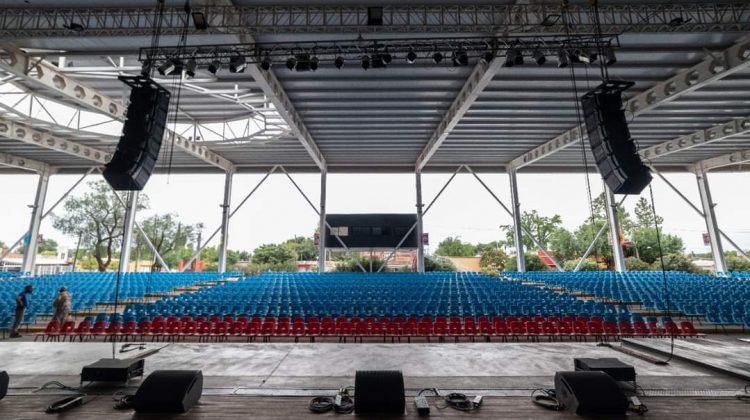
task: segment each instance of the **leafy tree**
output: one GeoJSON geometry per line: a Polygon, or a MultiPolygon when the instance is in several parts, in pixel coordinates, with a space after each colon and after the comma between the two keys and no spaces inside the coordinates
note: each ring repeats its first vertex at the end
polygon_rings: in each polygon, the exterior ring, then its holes
{"type": "Polygon", "coordinates": [[[303,261],[312,261],[317,260],[319,252],[317,246],[315,246],[313,238],[303,237],[295,237],[282,243],[282,246],[284,246],[291,250],[296,255],[296,260],[303,261]]]}
{"type": "MultiPolygon", "coordinates": [[[[593,202],[594,219],[598,221],[603,220],[608,220],[607,213],[606,214],[607,208],[606,199],[604,193],[602,193],[594,199],[593,202]]],[[[628,211],[621,206],[618,206],[618,219],[622,232],[629,232],[633,230],[634,224],[628,211]]],[[[589,216],[589,223],[591,222],[591,218],[589,216]]]]}
{"type": "MultiPolygon", "coordinates": [[[[605,220],[595,220],[597,221],[585,223],[578,227],[574,233],[575,238],[577,245],[577,249],[580,250],[580,256],[587,249],[600,229],[607,223],[605,220]]],[[[597,259],[606,263],[609,268],[613,266],[613,259],[611,246],[608,240],[606,232],[597,241],[590,255],[597,259]]]]}
{"type": "Polygon", "coordinates": [[[435,252],[436,255],[444,256],[465,257],[475,256],[477,252],[476,246],[469,243],[465,243],[460,240],[460,237],[449,237],[440,242],[435,252]]]}
{"type": "MultiPolygon", "coordinates": [[[[37,246],[37,252],[40,254],[44,253],[49,254],[54,254],[57,252],[58,244],[55,240],[51,239],[43,239],[37,246]]],[[[17,248],[16,252],[24,254],[26,249],[26,245],[22,245],[17,248]]]]}
{"type": "Polygon", "coordinates": [[[295,255],[293,251],[284,246],[276,244],[264,244],[254,250],[252,258],[252,262],[255,264],[282,264],[296,261],[295,260],[295,255]]]}
{"type": "MultiPolygon", "coordinates": [[[[680,271],[692,273],[705,273],[705,271],[695,265],[689,257],[680,253],[669,254],[664,255],[664,269],[667,271],[680,271]]],[[[661,270],[661,264],[659,259],[652,264],[653,270],[661,270]]]]}
{"type": "Polygon", "coordinates": [[[564,228],[560,227],[555,230],[550,236],[549,245],[550,251],[558,258],[565,261],[570,260],[575,260],[576,262],[582,253],[582,251],[574,234],[564,228]]]}
{"type": "Polygon", "coordinates": [[[635,257],[629,257],[625,259],[625,263],[627,270],[632,271],[650,271],[653,267],[648,263],[642,260],[635,257]]]}
{"type": "Polygon", "coordinates": [[[750,261],[738,255],[738,253],[734,251],[729,252],[725,253],[725,260],[728,271],[739,272],[750,272],[750,261]]]}
{"type": "Polygon", "coordinates": [[[446,272],[455,271],[456,269],[455,265],[449,259],[429,256],[425,256],[425,272],[446,272]]]}
{"type": "MultiPolygon", "coordinates": [[[[521,216],[521,224],[539,243],[543,248],[547,249],[552,234],[561,226],[562,222],[561,216],[557,215],[550,217],[538,215],[538,211],[534,210],[531,212],[523,212],[521,216]]],[[[506,231],[506,241],[511,244],[515,243],[513,225],[505,225],[501,227],[506,231]]],[[[536,246],[528,235],[523,234],[523,242],[526,249],[536,249],[536,246]]]]}
{"type": "Polygon", "coordinates": [[[369,257],[353,258],[348,260],[340,261],[336,263],[335,271],[340,272],[361,272],[361,269],[358,263],[364,268],[366,272],[377,272],[383,263],[383,260],[377,257],[373,256],[371,260],[369,257]]]}
{"type": "Polygon", "coordinates": [[[486,249],[503,249],[509,245],[506,242],[501,240],[492,241],[487,243],[481,243],[477,244],[475,248],[477,253],[481,255],[486,249]]]}
{"type": "MultiPolygon", "coordinates": [[[[103,181],[89,183],[89,191],[81,197],[71,197],[66,200],[64,207],[65,212],[63,216],[54,218],[54,227],[69,236],[76,237],[81,233],[82,245],[91,251],[97,262],[98,271],[105,271],[111,264],[115,249],[119,247],[121,240],[125,209],[115,196],[115,192],[103,181]]],[[[138,209],[146,209],[147,196],[142,194],[139,198],[138,209]]]]}
{"type": "MultiPolygon", "coordinates": [[[[548,271],[549,267],[535,254],[525,254],[526,270],[529,271],[548,271]]],[[[517,260],[515,256],[510,256],[506,261],[505,267],[505,271],[512,272],[517,271],[517,260]]]]}
{"type": "MultiPolygon", "coordinates": [[[[652,265],[659,257],[659,247],[657,239],[656,229],[652,227],[640,227],[633,232],[632,240],[637,248],[638,255],[642,261],[652,265]]],[[[661,232],[661,246],[663,254],[682,254],[684,246],[682,239],[677,236],[661,232]]]]}
{"type": "Polygon", "coordinates": [[[654,213],[653,208],[646,198],[640,197],[638,201],[634,210],[636,217],[636,223],[640,228],[649,227],[655,227],[655,221],[661,226],[663,222],[663,217],[658,216],[654,213]]]}
{"type": "MultiPolygon", "coordinates": [[[[168,265],[172,266],[176,265],[179,259],[178,250],[186,247],[191,240],[192,242],[194,235],[194,230],[193,226],[182,224],[174,213],[159,215],[154,215],[142,221],[141,226],[144,232],[153,245],[168,265]]],[[[142,235],[139,232],[136,238],[137,253],[140,257],[144,252],[148,255],[152,255],[151,251],[142,235]]],[[[155,260],[152,266],[152,271],[157,271],[160,265],[155,260]]]]}
{"type": "Polygon", "coordinates": [[[482,252],[480,260],[480,267],[485,271],[495,272],[500,271],[505,267],[506,261],[508,257],[501,249],[497,248],[487,248],[482,252]]]}

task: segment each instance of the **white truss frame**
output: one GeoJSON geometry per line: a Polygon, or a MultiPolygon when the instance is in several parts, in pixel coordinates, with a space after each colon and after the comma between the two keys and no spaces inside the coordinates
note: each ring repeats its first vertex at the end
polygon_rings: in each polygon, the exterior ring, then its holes
{"type": "Polygon", "coordinates": [[[750,162],[750,150],[745,150],[719,156],[703,160],[696,163],[691,169],[695,172],[706,172],[713,169],[729,166],[743,164],[741,163],[750,162]]]}
{"type": "MultiPolygon", "coordinates": [[[[652,87],[628,100],[624,104],[624,109],[630,112],[634,117],[658,106],[676,99],[680,96],[698,89],[744,69],[750,67],[750,37],[745,36],[729,48],[719,53],[711,54],[699,63],[652,87]]],[[[531,164],[572,145],[577,143],[581,140],[580,136],[585,132],[585,127],[574,127],[566,132],[512,160],[508,165],[515,170],[531,164]]]]}
{"type": "Polygon", "coordinates": [[[46,163],[39,161],[18,156],[11,154],[0,152],[0,165],[8,166],[32,171],[38,173],[52,173],[52,167],[46,163]]]}
{"type": "Polygon", "coordinates": [[[474,68],[471,74],[448,109],[434,132],[416,161],[415,167],[417,171],[421,171],[470,108],[484,89],[491,81],[502,66],[503,59],[495,58],[489,63],[480,60],[474,68]]]}
{"type": "MultiPolygon", "coordinates": [[[[65,74],[42,58],[35,58],[17,49],[10,47],[3,47],[9,54],[9,61],[0,60],[0,68],[26,80],[30,81],[49,89],[87,108],[98,112],[117,120],[124,121],[126,109],[120,102],[108,97],[65,74]]],[[[167,129],[167,136],[172,138],[175,146],[182,151],[192,156],[225,170],[231,170],[234,166],[231,162],[205,147],[178,135],[167,129]]]]}
{"type": "Polygon", "coordinates": [[[642,158],[651,161],[670,154],[690,149],[694,147],[722,140],[736,136],[750,133],[750,116],[745,117],[739,117],[724,123],[686,135],[644,149],[638,152],[642,158]]]}

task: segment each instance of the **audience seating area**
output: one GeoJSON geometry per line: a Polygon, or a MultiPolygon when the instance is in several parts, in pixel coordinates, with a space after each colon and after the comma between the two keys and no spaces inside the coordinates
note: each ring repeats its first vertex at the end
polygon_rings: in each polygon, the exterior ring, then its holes
{"type": "Polygon", "coordinates": [[[599,298],[608,299],[617,302],[637,302],[647,309],[655,311],[679,312],[689,317],[704,317],[708,323],[719,325],[739,325],[750,328],[750,273],[730,273],[725,277],[692,274],[681,272],[666,272],[668,294],[665,295],[663,276],[661,272],[630,272],[626,273],[604,272],[530,272],[526,273],[507,273],[510,277],[532,282],[542,282],[549,286],[557,286],[569,291],[576,291],[592,294],[599,298]],[[669,297],[668,303],[665,296],[669,297]]]}
{"type": "MultiPolygon", "coordinates": [[[[72,311],[94,309],[98,303],[112,303],[115,299],[115,285],[118,273],[70,273],[30,277],[12,277],[0,280],[0,329],[7,329],[12,325],[15,306],[15,297],[29,284],[34,285],[34,293],[28,298],[29,306],[25,313],[23,325],[35,324],[38,315],[49,315],[53,312],[52,303],[61,286],[65,286],[72,295],[72,311]]],[[[182,287],[188,287],[200,283],[218,280],[233,274],[201,273],[127,273],[120,276],[119,300],[124,301],[141,299],[147,294],[160,294],[182,287]]]]}
{"type": "Polygon", "coordinates": [[[423,275],[408,273],[363,274],[357,273],[267,273],[162,299],[154,303],[137,303],[128,305],[122,314],[100,314],[76,324],[69,321],[61,326],[51,322],[42,337],[47,340],[173,340],[196,339],[200,341],[257,340],[269,341],[274,338],[287,337],[296,341],[303,338],[313,341],[317,338],[361,341],[368,338],[410,341],[415,338],[457,341],[461,338],[487,340],[608,340],[626,336],[697,336],[691,322],[676,323],[670,318],[643,317],[628,311],[626,307],[579,300],[567,293],[559,293],[475,273],[430,273],[423,275]]]}

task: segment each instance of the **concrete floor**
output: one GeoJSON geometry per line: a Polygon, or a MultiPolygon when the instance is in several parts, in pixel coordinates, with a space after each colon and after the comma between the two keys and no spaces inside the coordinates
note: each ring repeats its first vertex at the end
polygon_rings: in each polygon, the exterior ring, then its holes
{"type": "MultiPolygon", "coordinates": [[[[489,343],[421,344],[254,343],[188,344],[172,344],[146,359],[146,373],[159,369],[201,369],[206,379],[205,387],[221,389],[233,393],[253,393],[268,388],[277,390],[330,389],[353,384],[355,370],[400,370],[405,374],[407,388],[439,387],[445,389],[485,389],[528,390],[542,386],[551,387],[554,372],[573,369],[573,357],[615,357],[635,367],[640,386],[653,389],[738,389],[743,382],[682,361],[675,361],[666,366],[659,366],[593,343],[489,343]]],[[[22,393],[22,388],[34,388],[51,379],[76,383],[82,366],[103,358],[112,357],[112,345],[108,343],[42,343],[0,342],[0,367],[11,375],[11,387],[22,393]]],[[[122,358],[133,357],[137,351],[116,355],[122,358]]],[[[147,349],[162,347],[162,343],[148,343],[147,349]]]]}

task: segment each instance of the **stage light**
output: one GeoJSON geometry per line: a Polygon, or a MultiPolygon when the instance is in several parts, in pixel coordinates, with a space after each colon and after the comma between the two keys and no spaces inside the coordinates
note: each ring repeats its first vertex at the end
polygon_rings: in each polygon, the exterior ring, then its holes
{"type": "Polygon", "coordinates": [[[489,50],[485,52],[482,58],[482,61],[486,62],[484,63],[488,63],[490,62],[495,58],[495,54],[491,51],[490,52],[489,50]]]}
{"type": "Polygon", "coordinates": [[[84,31],[85,27],[83,25],[71,21],[71,23],[66,25],[64,23],[63,27],[72,31],[77,32],[79,33],[84,31]]]}
{"type": "Polygon", "coordinates": [[[362,56],[361,61],[361,66],[364,70],[368,70],[370,67],[371,62],[369,56],[365,54],[365,55],[362,56]]]}
{"type": "Polygon", "coordinates": [[[385,62],[384,57],[382,54],[374,54],[372,57],[371,64],[373,69],[383,69],[387,67],[387,63],[385,62]]]}
{"type": "Polygon", "coordinates": [[[208,23],[203,12],[193,12],[192,17],[194,25],[197,30],[204,30],[208,29],[208,23]]]}
{"type": "Polygon", "coordinates": [[[230,59],[229,69],[231,73],[243,73],[247,65],[244,57],[238,54],[230,59]]]}
{"type": "Polygon", "coordinates": [[[618,61],[617,60],[614,49],[611,45],[608,45],[605,49],[604,53],[606,66],[609,66],[614,64],[618,61]]]}
{"type": "Polygon", "coordinates": [[[214,75],[218,72],[217,71],[221,68],[221,62],[218,60],[214,60],[209,64],[208,69],[208,71],[214,75]]]}
{"type": "Polygon", "coordinates": [[[294,70],[296,66],[297,62],[296,58],[294,57],[289,57],[286,62],[286,67],[290,70],[294,70]]]}
{"type": "Polygon", "coordinates": [[[170,60],[169,60],[160,65],[157,69],[159,74],[163,76],[171,74],[175,69],[175,67],[174,63],[170,60]]]}
{"type": "Polygon", "coordinates": [[[345,60],[342,56],[337,56],[335,60],[334,59],[334,64],[337,69],[341,69],[344,66],[345,60]]]}
{"type": "Polygon", "coordinates": [[[565,49],[561,48],[558,52],[558,68],[564,68],[568,66],[569,64],[569,60],[567,51],[565,49]]]}
{"type": "Polygon", "coordinates": [[[190,58],[188,61],[186,67],[185,65],[185,70],[186,76],[191,78],[195,77],[195,72],[197,65],[195,58],[190,58]]]}
{"type": "Polygon", "coordinates": [[[271,68],[272,64],[272,60],[271,60],[269,55],[266,52],[265,56],[261,62],[260,66],[264,71],[268,71],[271,68]]]}
{"type": "Polygon", "coordinates": [[[454,56],[453,60],[455,65],[467,66],[469,62],[468,53],[467,55],[466,51],[461,48],[459,48],[455,53],[454,51],[454,56]]]}
{"type": "Polygon", "coordinates": [[[383,63],[387,65],[391,63],[392,61],[392,55],[389,53],[388,48],[387,46],[385,49],[384,55],[383,53],[382,58],[383,63]]]}
{"type": "Polygon", "coordinates": [[[522,65],[524,64],[524,60],[523,51],[519,48],[514,48],[514,64],[517,65],[522,65]]]}
{"type": "Polygon", "coordinates": [[[587,53],[589,57],[590,63],[594,63],[598,58],[598,50],[595,48],[590,48],[587,53]]]}
{"type": "Polygon", "coordinates": [[[311,71],[315,71],[318,69],[319,65],[319,59],[315,56],[311,58],[309,64],[309,68],[311,71]]]}
{"type": "Polygon", "coordinates": [[[410,49],[406,56],[406,60],[408,64],[414,64],[416,61],[417,60],[417,56],[416,52],[412,49],[410,49]]]}
{"type": "Polygon", "coordinates": [[[538,66],[543,66],[546,62],[546,56],[539,49],[535,49],[532,54],[532,56],[534,60],[538,66]]]}
{"type": "Polygon", "coordinates": [[[433,62],[437,64],[439,64],[443,59],[443,54],[437,51],[432,55],[433,62]]]}

